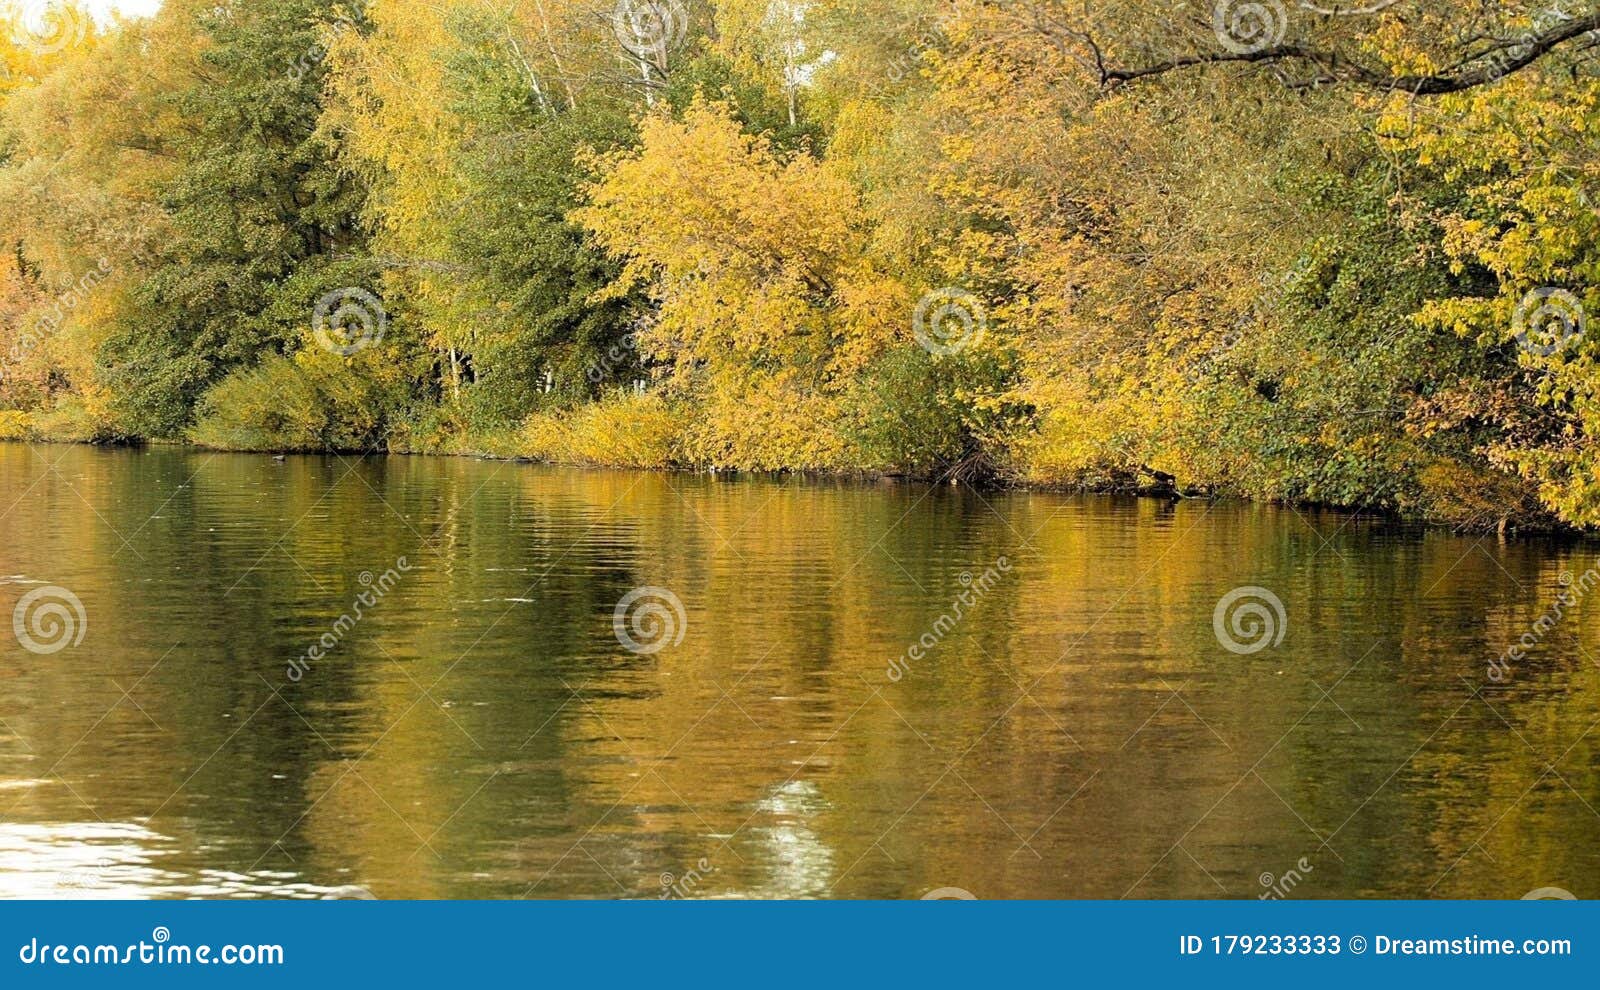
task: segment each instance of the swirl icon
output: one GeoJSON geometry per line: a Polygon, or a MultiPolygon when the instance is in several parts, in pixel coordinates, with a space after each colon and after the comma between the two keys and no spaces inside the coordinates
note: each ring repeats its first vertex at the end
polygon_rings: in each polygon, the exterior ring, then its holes
{"type": "Polygon", "coordinates": [[[313,319],[314,336],[320,346],[333,353],[347,357],[380,343],[387,332],[387,314],[381,301],[371,292],[357,288],[343,288],[329,293],[318,300],[313,319]]]}
{"type": "Polygon", "coordinates": [[[10,10],[10,33],[13,41],[18,47],[39,55],[52,54],[84,42],[89,30],[89,16],[81,7],[58,0],[23,0],[19,5],[13,5],[10,10]]]}
{"type": "Polygon", "coordinates": [[[619,0],[612,14],[613,29],[619,41],[627,51],[639,58],[660,62],[664,60],[667,53],[681,41],[687,31],[687,13],[680,0],[619,0]]]}
{"type": "Polygon", "coordinates": [[[1213,629],[1219,644],[1231,652],[1240,655],[1250,655],[1281,644],[1287,633],[1287,614],[1282,601],[1270,590],[1259,587],[1241,587],[1224,596],[1217,605],[1213,617],[1213,629]]]}
{"type": "Polygon", "coordinates": [[[152,933],[152,940],[158,944],[164,944],[170,941],[171,935],[169,929],[164,926],[157,926],[152,933]]]}
{"type": "Polygon", "coordinates": [[[1545,287],[1530,292],[1518,306],[1515,316],[1515,338],[1523,351],[1537,356],[1548,357],[1566,349],[1571,342],[1583,336],[1586,329],[1586,314],[1581,300],[1573,293],[1564,289],[1545,287]]]}
{"type": "Polygon", "coordinates": [[[13,612],[13,631],[18,642],[28,652],[40,655],[51,655],[81,644],[87,632],[87,615],[81,600],[71,591],[61,587],[47,586],[31,590],[19,600],[13,612]]]}
{"type": "Polygon", "coordinates": [[[1257,54],[1283,42],[1288,31],[1288,15],[1280,0],[1216,0],[1213,10],[1212,23],[1217,38],[1224,48],[1237,55],[1252,55],[1257,54]]]}
{"type": "Polygon", "coordinates": [[[645,656],[657,654],[669,646],[677,646],[682,643],[687,631],[687,616],[682,602],[671,590],[660,587],[649,586],[636,589],[625,596],[616,606],[613,617],[613,629],[620,644],[630,652],[645,656]]]}
{"type": "Polygon", "coordinates": [[[913,327],[915,339],[930,354],[948,356],[957,354],[981,340],[987,329],[987,312],[981,301],[971,293],[952,286],[928,292],[919,302],[914,313],[913,327]]]}

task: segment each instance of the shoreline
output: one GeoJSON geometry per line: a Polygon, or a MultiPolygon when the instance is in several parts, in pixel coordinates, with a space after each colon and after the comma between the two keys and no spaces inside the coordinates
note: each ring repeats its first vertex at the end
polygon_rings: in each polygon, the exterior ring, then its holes
{"type": "Polygon", "coordinates": [[[318,457],[403,457],[461,459],[592,472],[625,471],[665,475],[706,476],[739,479],[798,477],[817,482],[847,483],[864,487],[900,485],[971,490],[978,493],[1030,493],[1089,496],[1122,497],[1171,503],[1190,502],[1233,503],[1332,513],[1356,519],[1365,517],[1390,526],[1482,536],[1495,535],[1500,541],[1555,540],[1563,542],[1592,541],[1598,534],[1573,527],[1517,525],[1475,528],[1383,510],[1366,509],[1329,503],[1262,499],[1236,495],[1188,494],[1154,486],[1141,487],[1093,486],[998,480],[984,483],[857,470],[782,469],[771,471],[753,471],[705,466],[647,466],[542,460],[525,456],[445,450],[248,450],[212,447],[184,441],[147,440],[109,443],[68,440],[0,438],[0,444],[85,447],[112,450],[133,450],[148,448],[261,457],[275,460],[318,457]]]}

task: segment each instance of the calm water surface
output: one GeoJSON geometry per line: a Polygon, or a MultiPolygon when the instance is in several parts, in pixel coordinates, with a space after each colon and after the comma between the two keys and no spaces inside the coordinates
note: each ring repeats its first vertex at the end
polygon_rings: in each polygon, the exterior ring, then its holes
{"type": "Polygon", "coordinates": [[[1551,610],[1567,579],[1597,564],[1594,544],[1484,541],[1344,516],[1255,506],[561,470],[451,459],[265,458],[176,450],[122,451],[0,444],[0,895],[41,897],[214,896],[433,898],[786,897],[915,898],[950,887],[984,898],[1261,897],[1517,897],[1546,885],[1600,897],[1599,603],[1568,608],[1503,685],[1486,678],[1487,664],[1551,610]],[[1247,655],[1225,649],[1212,623],[1218,600],[1244,585],[1270,589],[1283,603],[1282,641],[1247,655]],[[67,588],[83,605],[58,653],[29,651],[9,621],[33,591],[67,588]],[[641,587],[669,589],[683,613],[635,611],[655,653],[626,650],[613,623],[618,603],[641,587]],[[891,680],[889,667],[925,636],[931,645],[891,680]],[[294,682],[289,664],[332,643],[294,682]]]}

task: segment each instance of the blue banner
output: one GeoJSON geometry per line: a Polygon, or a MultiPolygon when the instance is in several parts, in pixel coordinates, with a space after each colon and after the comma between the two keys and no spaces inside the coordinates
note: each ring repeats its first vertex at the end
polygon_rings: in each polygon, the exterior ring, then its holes
{"type": "Polygon", "coordinates": [[[1066,984],[1103,979],[1136,986],[1162,978],[1228,981],[1227,986],[1334,985],[1392,985],[1424,979],[1450,980],[1453,986],[1504,985],[1507,980],[1592,979],[1600,936],[1600,908],[1593,902],[1095,902],[1014,903],[955,901],[899,903],[651,903],[153,902],[0,904],[4,986],[325,984],[335,980],[516,979],[521,983],[640,987],[654,984],[770,987],[1066,984]]]}

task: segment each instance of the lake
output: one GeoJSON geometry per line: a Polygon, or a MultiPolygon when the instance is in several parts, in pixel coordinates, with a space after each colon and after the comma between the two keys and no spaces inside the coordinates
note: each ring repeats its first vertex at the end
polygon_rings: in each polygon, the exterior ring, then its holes
{"type": "Polygon", "coordinates": [[[0,895],[16,897],[835,898],[1519,897],[1546,886],[1600,896],[1600,616],[1594,543],[1466,537],[1372,518],[1255,504],[989,492],[908,485],[570,470],[465,459],[247,456],[168,448],[125,450],[0,444],[0,895]]]}

